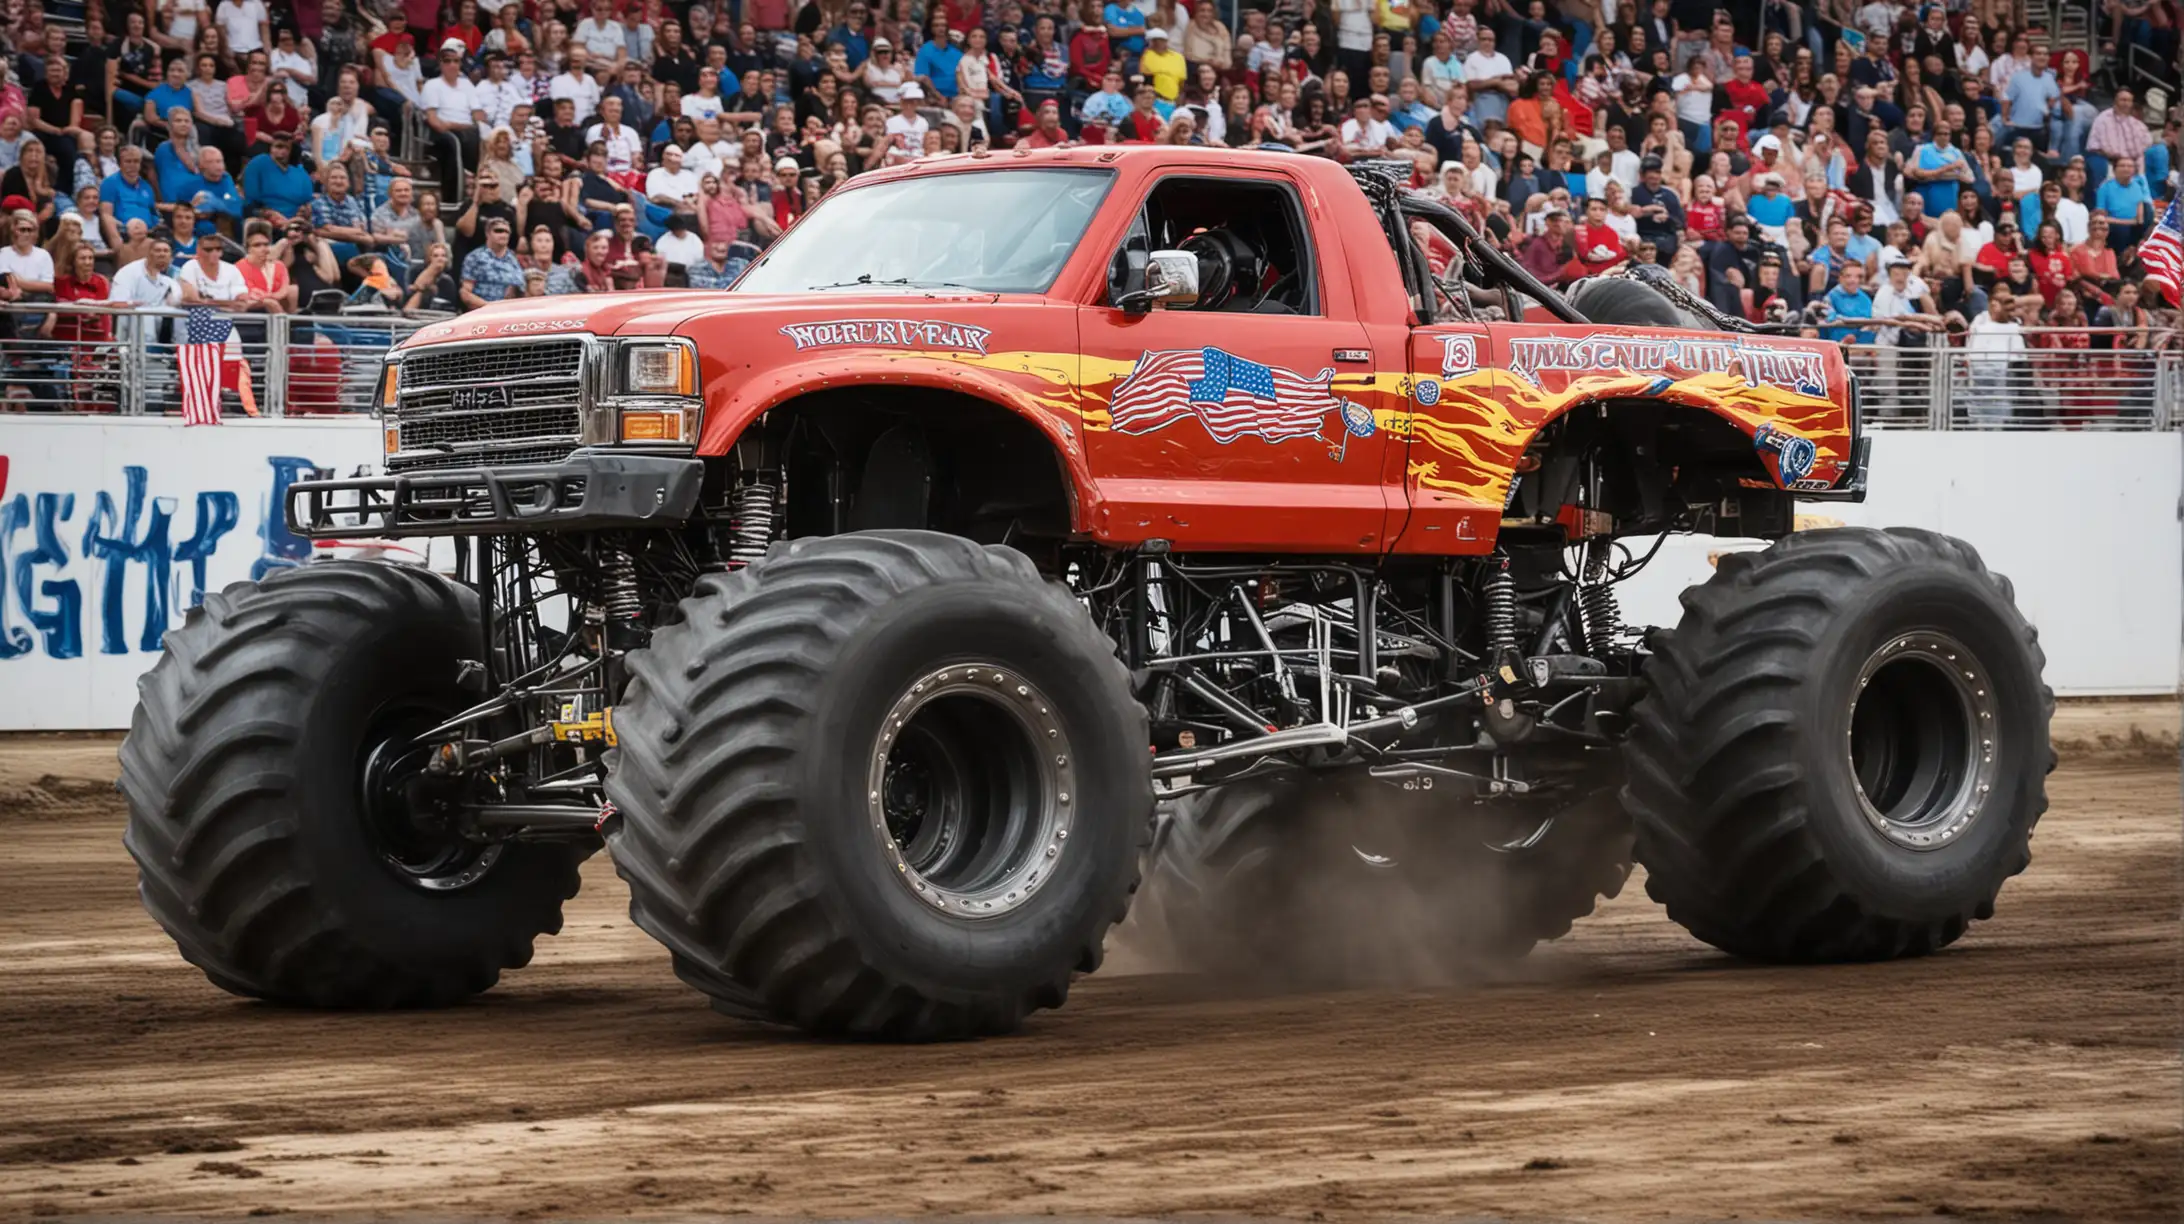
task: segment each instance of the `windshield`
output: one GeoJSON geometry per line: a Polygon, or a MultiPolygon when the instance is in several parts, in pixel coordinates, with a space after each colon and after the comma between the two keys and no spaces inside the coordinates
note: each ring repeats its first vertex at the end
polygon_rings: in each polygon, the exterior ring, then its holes
{"type": "Polygon", "coordinates": [[[739,292],[769,293],[841,290],[911,291],[940,287],[1014,293],[1045,293],[1084,234],[1113,180],[1109,171],[1018,169],[940,174],[849,190],[830,196],[754,265],[736,287],[739,292]]]}

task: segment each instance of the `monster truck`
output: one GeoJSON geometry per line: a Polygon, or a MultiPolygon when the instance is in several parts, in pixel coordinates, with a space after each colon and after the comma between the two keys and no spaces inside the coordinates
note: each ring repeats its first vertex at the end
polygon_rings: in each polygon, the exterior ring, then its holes
{"type": "Polygon", "coordinates": [[[451,1004],[526,963],[602,843],[676,972],[723,1011],[834,1033],[931,1040],[1007,1032],[1097,966],[1151,851],[1167,923],[1251,959],[1345,938],[1293,884],[1298,868],[1370,872],[1385,902],[1440,924],[1450,956],[1510,957],[1565,930],[1642,861],[1650,890],[1697,937],[1745,958],[1831,962],[1927,952],[1955,940],[2024,865],[2050,762],[2041,656],[2006,583],[1961,542],[1921,531],[1793,530],[1796,499],[1860,499],[1867,467],[1854,381],[1833,346],[1752,330],[1663,283],[1614,276],[1549,290],[1443,206],[1319,158],[1153,146],[966,155],[860,176],[813,209],[726,294],[671,291],[507,302],[424,328],[389,355],[380,387],[385,474],[296,484],[286,514],[307,539],[430,537],[440,564],[314,563],[206,597],[147,676],[121,758],[143,901],[192,962],[236,994],[335,1008],[451,1004]],[[1625,626],[1615,590],[1678,531],[1774,541],[1725,556],[1670,630],[1625,626]]]}

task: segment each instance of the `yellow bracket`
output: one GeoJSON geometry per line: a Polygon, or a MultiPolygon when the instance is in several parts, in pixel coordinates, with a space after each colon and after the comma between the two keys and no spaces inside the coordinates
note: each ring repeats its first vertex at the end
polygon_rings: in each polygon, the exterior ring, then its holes
{"type": "MultiPolygon", "coordinates": [[[[602,743],[608,747],[618,746],[618,739],[614,728],[611,709],[590,714],[581,719],[554,722],[550,724],[554,741],[568,743],[602,743]]],[[[564,713],[573,713],[572,709],[564,713]]]]}

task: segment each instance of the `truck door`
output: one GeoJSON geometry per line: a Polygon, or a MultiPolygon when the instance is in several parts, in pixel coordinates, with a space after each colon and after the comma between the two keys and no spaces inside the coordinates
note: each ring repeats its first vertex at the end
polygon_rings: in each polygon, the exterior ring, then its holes
{"type": "Polygon", "coordinates": [[[1380,475],[1390,433],[1373,418],[1374,353],[1338,276],[1347,274],[1339,244],[1315,243],[1299,190],[1290,178],[1272,171],[1254,176],[1171,175],[1154,180],[1120,249],[1113,251],[1105,296],[1081,311],[1082,390],[1089,462],[1104,501],[1101,537],[1115,543],[1167,538],[1180,549],[1304,552],[1384,551],[1388,512],[1380,475]],[[1127,291],[1129,251],[1187,250],[1199,256],[1202,296],[1198,305],[1129,312],[1116,304],[1127,291]]]}
{"type": "Polygon", "coordinates": [[[1483,554],[1493,546],[1521,441],[1505,402],[1510,389],[1496,372],[1489,329],[1476,323],[1441,323],[1416,329],[1411,335],[1409,361],[1414,387],[1407,410],[1405,481],[1411,513],[1392,549],[1397,552],[1438,555],[1483,554]]]}

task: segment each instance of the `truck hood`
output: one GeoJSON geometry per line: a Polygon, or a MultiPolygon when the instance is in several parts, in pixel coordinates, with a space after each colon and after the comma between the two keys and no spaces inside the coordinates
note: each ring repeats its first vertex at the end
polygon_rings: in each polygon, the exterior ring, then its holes
{"type": "Polygon", "coordinates": [[[737,300],[716,290],[654,290],[611,294],[563,295],[505,301],[420,329],[398,347],[407,348],[444,342],[528,337],[563,332],[587,332],[603,336],[626,334],[672,334],[683,321],[702,311],[716,311],[737,300]]]}
{"type": "Polygon", "coordinates": [[[825,292],[770,295],[724,293],[717,290],[651,290],[611,294],[565,295],[497,302],[467,314],[422,328],[397,347],[405,349],[444,342],[530,337],[561,332],[587,332],[597,335],[670,335],[695,315],[746,314],[772,318],[786,313],[842,317],[872,310],[899,313],[936,305],[994,302],[996,295],[954,292],[874,293],[825,292]]]}

